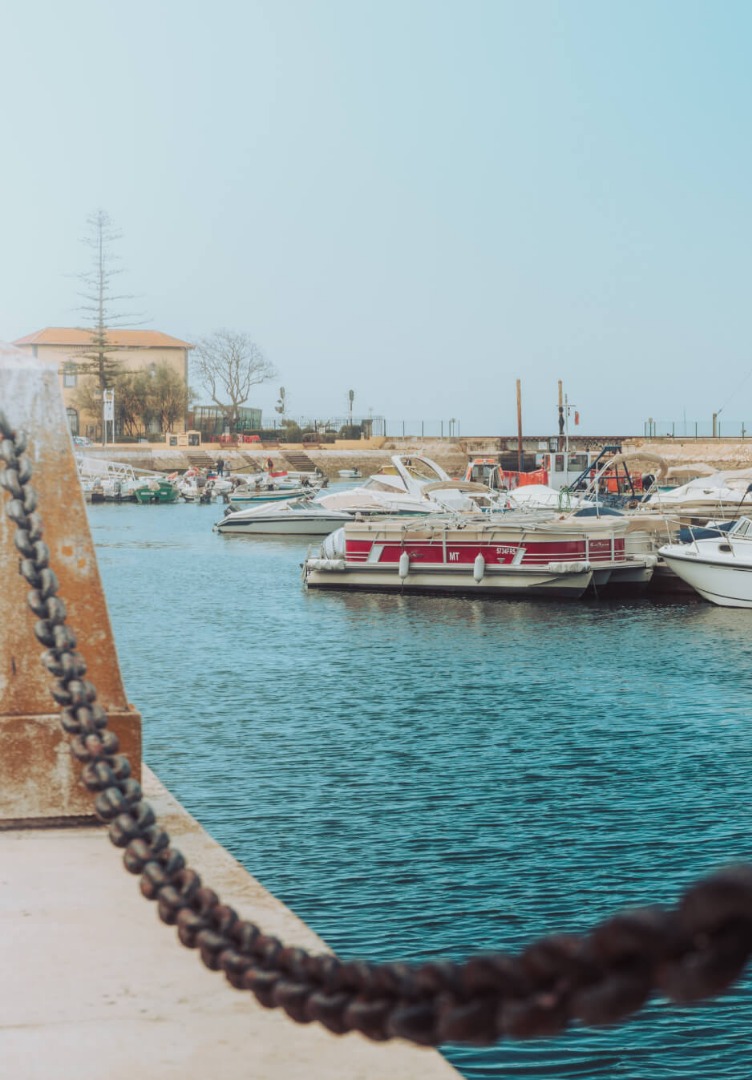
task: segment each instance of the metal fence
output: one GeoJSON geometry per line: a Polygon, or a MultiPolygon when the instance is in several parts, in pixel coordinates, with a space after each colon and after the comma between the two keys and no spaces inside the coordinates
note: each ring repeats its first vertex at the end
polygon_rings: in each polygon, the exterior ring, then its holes
{"type": "Polygon", "coordinates": [[[354,416],[321,418],[309,417],[282,417],[278,415],[273,418],[264,417],[262,425],[264,430],[281,431],[293,425],[303,432],[312,432],[322,434],[338,434],[342,429],[359,428],[366,434],[370,431],[374,437],[420,437],[424,438],[449,437],[459,437],[461,433],[461,424],[459,419],[453,417],[441,420],[392,419],[380,416],[354,416]]]}
{"type": "Polygon", "coordinates": [[[703,439],[720,438],[744,438],[752,436],[752,424],[744,421],[734,421],[724,419],[717,414],[709,421],[690,421],[685,419],[678,421],[655,420],[651,418],[644,422],[643,433],[646,438],[667,437],[703,439]]]}

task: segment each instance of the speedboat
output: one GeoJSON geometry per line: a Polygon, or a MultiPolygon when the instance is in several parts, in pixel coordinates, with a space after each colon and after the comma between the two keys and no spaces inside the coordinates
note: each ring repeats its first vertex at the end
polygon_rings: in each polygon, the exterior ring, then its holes
{"type": "Polygon", "coordinates": [[[748,608],[752,607],[752,520],[741,516],[729,529],[719,526],[716,531],[709,528],[698,530],[698,535],[692,535],[690,542],[665,545],[659,549],[660,556],[675,573],[705,599],[720,606],[748,608]]]}
{"type": "Polygon", "coordinates": [[[700,476],[682,485],[668,490],[662,489],[652,494],[644,503],[646,509],[672,514],[684,522],[703,524],[712,519],[736,517],[752,507],[752,469],[718,471],[710,476],[700,476]]]}
{"type": "Polygon", "coordinates": [[[444,512],[440,504],[426,498],[399,491],[389,492],[361,487],[343,491],[334,491],[317,497],[316,502],[326,509],[333,511],[341,511],[351,516],[358,515],[362,517],[423,517],[427,515],[440,514],[444,512]]]}
{"type": "Polygon", "coordinates": [[[325,536],[353,518],[349,513],[328,509],[318,504],[309,497],[293,498],[280,503],[260,504],[227,513],[225,517],[214,525],[214,531],[255,535],[294,535],[325,536]]]}
{"type": "Polygon", "coordinates": [[[392,455],[390,462],[358,486],[349,490],[333,492],[316,499],[323,506],[365,516],[420,515],[451,512],[476,512],[499,505],[498,496],[484,483],[470,482],[453,478],[434,461],[420,455],[392,455]]]}

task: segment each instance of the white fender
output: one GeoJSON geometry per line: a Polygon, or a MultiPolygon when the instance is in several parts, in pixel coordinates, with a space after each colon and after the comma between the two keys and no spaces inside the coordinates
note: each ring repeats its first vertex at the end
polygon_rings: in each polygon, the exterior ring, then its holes
{"type": "Polygon", "coordinates": [[[484,577],[486,564],[484,556],[480,553],[479,553],[474,560],[473,575],[475,581],[479,583],[484,577]]]}
{"type": "Polygon", "coordinates": [[[399,561],[398,574],[400,579],[403,580],[409,575],[410,561],[409,554],[405,551],[403,551],[400,557],[399,561]]]}
{"type": "Polygon", "coordinates": [[[305,564],[306,571],[318,570],[323,571],[344,571],[347,567],[345,559],[323,558],[308,558],[305,564]]]}

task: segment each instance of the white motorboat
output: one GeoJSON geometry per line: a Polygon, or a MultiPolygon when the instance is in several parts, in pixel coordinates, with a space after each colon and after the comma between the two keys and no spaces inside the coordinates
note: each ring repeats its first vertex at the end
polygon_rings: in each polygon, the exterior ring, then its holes
{"type": "Polygon", "coordinates": [[[271,503],[282,503],[312,494],[311,487],[291,486],[264,485],[257,487],[238,487],[228,495],[226,500],[236,511],[246,507],[252,508],[271,503]]]}
{"type": "Polygon", "coordinates": [[[715,535],[708,535],[709,529],[700,530],[688,543],[669,544],[660,548],[659,553],[675,574],[688,584],[705,599],[719,606],[748,608],[752,607],[752,520],[741,516],[728,531],[718,530],[715,535]]]}
{"type": "Polygon", "coordinates": [[[317,497],[316,502],[326,509],[366,517],[408,516],[417,517],[443,513],[442,507],[434,501],[399,491],[389,492],[359,487],[344,491],[334,491],[317,497]]]}
{"type": "Polygon", "coordinates": [[[323,507],[309,497],[289,499],[283,502],[259,504],[230,512],[220,521],[214,525],[214,530],[223,533],[240,533],[250,535],[282,535],[325,536],[352,519],[352,514],[323,507]]]}
{"type": "Polygon", "coordinates": [[[712,519],[726,519],[737,516],[741,512],[748,512],[752,507],[752,469],[719,471],[710,476],[700,476],[680,486],[656,491],[643,504],[644,508],[664,513],[670,513],[683,521],[702,524],[712,519]]]}
{"type": "Polygon", "coordinates": [[[328,508],[337,509],[364,516],[420,515],[453,512],[472,512],[499,506],[499,494],[493,492],[486,484],[454,479],[431,459],[418,455],[392,455],[389,465],[383,467],[357,487],[320,496],[316,501],[328,508]]]}
{"type": "Polygon", "coordinates": [[[326,483],[325,476],[284,471],[276,472],[257,473],[236,485],[226,499],[235,510],[266,503],[286,501],[295,498],[315,494],[326,483]]]}
{"type": "Polygon", "coordinates": [[[193,472],[190,476],[187,472],[175,482],[180,497],[187,502],[204,503],[225,499],[233,489],[233,484],[231,480],[223,477],[215,476],[207,477],[204,473],[193,472]]]}
{"type": "Polygon", "coordinates": [[[502,501],[502,505],[509,508],[530,511],[542,509],[564,512],[582,507],[593,506],[597,505],[597,498],[592,498],[583,493],[576,493],[554,488],[544,484],[529,484],[517,488],[504,494],[502,501]]]}

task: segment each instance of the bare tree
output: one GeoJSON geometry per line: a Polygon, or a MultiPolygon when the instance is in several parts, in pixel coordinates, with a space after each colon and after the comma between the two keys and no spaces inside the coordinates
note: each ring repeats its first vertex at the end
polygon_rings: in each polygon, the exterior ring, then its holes
{"type": "Polygon", "coordinates": [[[133,314],[115,312],[115,305],[132,297],[124,295],[116,295],[113,290],[113,278],[122,272],[111,246],[119,239],[121,234],[114,229],[108,214],[101,209],[87,219],[89,231],[82,241],[92,252],[91,267],[79,276],[84,289],[78,294],[85,303],[80,307],[92,336],[91,348],[80,355],[79,366],[81,373],[95,376],[100,392],[112,385],[120,366],[110,355],[114,348],[108,340],[108,330],[125,324],[126,320],[132,320],[133,314]]]}
{"type": "Polygon", "coordinates": [[[191,358],[199,376],[209,393],[211,399],[221,410],[232,431],[236,429],[242,405],[249,399],[252,387],[274,378],[277,373],[275,368],[264,356],[261,350],[246,334],[223,329],[197,341],[191,358]]]}

